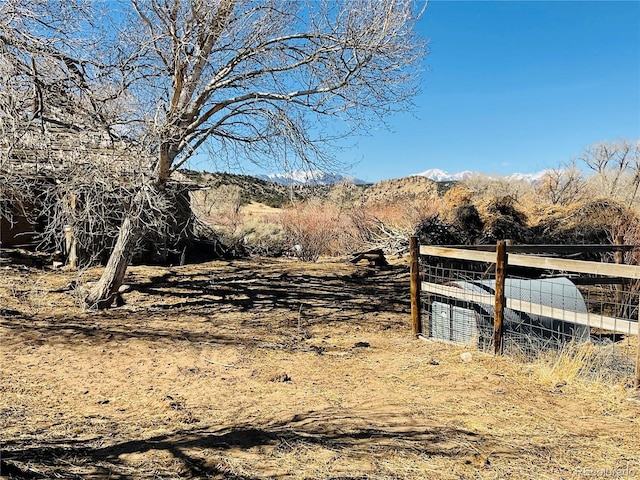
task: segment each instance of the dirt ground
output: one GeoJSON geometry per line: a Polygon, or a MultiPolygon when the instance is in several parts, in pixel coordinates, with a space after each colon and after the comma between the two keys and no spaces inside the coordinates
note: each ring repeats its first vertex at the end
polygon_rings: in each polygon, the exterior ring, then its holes
{"type": "MultiPolygon", "coordinates": [[[[335,261],[309,264],[291,260],[260,259],[171,267],[130,267],[124,305],[105,312],[83,312],[76,304],[75,273],[4,265],[0,272],[0,332],[1,344],[0,417],[3,478],[152,479],[204,478],[255,479],[537,479],[640,478],[640,405],[626,386],[577,380],[549,382],[542,373],[543,366],[471,351],[471,361],[462,360],[463,348],[415,339],[410,336],[408,269],[406,259],[384,270],[335,261]]],[[[92,269],[81,280],[95,281],[101,269],[92,269]]]]}

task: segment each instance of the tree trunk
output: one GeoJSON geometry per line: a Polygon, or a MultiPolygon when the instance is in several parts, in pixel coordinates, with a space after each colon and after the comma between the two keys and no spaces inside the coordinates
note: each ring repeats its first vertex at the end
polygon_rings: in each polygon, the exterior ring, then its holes
{"type": "Polygon", "coordinates": [[[148,207],[145,203],[149,200],[148,195],[150,191],[157,193],[164,188],[170,174],[170,168],[177,153],[176,147],[166,143],[161,145],[159,158],[154,170],[155,182],[148,188],[142,187],[133,198],[128,212],[123,220],[116,243],[101,277],[97,284],[92,287],[85,299],[85,303],[89,308],[108,309],[117,298],[119,289],[123,283],[126,271],[132,259],[138,241],[144,233],[144,224],[140,217],[140,213],[148,207]]]}
{"type": "Polygon", "coordinates": [[[139,219],[134,217],[135,214],[128,213],[123,220],[115,246],[110,256],[104,271],[99,281],[91,289],[85,301],[86,305],[92,308],[104,309],[110,307],[118,295],[118,291],[123,282],[128,267],[132,259],[137,241],[142,236],[142,231],[139,219]]]}

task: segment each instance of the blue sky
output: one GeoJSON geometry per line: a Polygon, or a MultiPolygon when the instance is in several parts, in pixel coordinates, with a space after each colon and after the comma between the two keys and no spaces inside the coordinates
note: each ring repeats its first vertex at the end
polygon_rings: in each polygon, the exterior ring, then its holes
{"type": "Polygon", "coordinates": [[[342,161],[357,162],[350,173],[367,181],[401,177],[433,168],[455,172],[468,169],[490,174],[530,173],[547,168],[556,168],[580,154],[585,147],[599,141],[640,137],[640,2],[590,1],[431,1],[420,25],[421,33],[431,41],[421,94],[416,100],[416,110],[412,114],[398,115],[390,120],[393,130],[360,138],[356,147],[339,155],[342,161]]]}
{"type": "MultiPolygon", "coordinates": [[[[415,111],[387,119],[392,131],[380,130],[343,142],[351,148],[336,152],[339,162],[353,166],[345,173],[370,182],[410,175],[434,168],[454,172],[472,170],[488,174],[532,173],[549,168],[558,168],[580,155],[584,148],[599,141],[640,138],[640,1],[472,1],[430,0],[425,14],[419,25],[420,33],[430,40],[430,52],[424,60],[427,71],[423,74],[421,95],[415,99],[415,111]]],[[[247,164],[245,171],[235,173],[267,173],[247,164]]],[[[191,168],[204,168],[198,161],[191,163],[191,168]]]]}

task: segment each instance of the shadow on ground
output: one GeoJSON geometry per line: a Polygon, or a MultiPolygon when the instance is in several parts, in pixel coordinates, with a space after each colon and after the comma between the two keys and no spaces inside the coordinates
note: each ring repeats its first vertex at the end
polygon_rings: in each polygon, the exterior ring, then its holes
{"type": "Polygon", "coordinates": [[[375,312],[380,315],[404,314],[410,312],[408,270],[405,266],[394,266],[381,269],[361,267],[353,273],[341,275],[325,271],[306,273],[290,273],[274,269],[253,268],[246,263],[236,265],[230,262],[225,270],[217,271],[213,261],[210,272],[201,268],[196,272],[169,271],[154,277],[133,275],[129,282],[130,292],[125,295],[126,304],[122,307],[99,313],[69,309],[67,314],[52,317],[33,315],[15,310],[6,310],[0,319],[0,325],[30,344],[87,342],[94,343],[140,339],[158,342],[169,341],[210,342],[223,345],[245,344],[248,340],[235,332],[227,333],[215,327],[230,314],[237,314],[237,327],[262,328],[273,330],[291,324],[292,319],[300,319],[303,315],[308,324],[348,322],[354,326],[363,321],[364,314],[375,312]],[[180,324],[187,319],[191,322],[198,320],[204,323],[201,328],[182,329],[180,324]]]}
{"type": "MultiPolygon", "coordinates": [[[[106,478],[115,479],[160,478],[171,474],[176,478],[220,478],[243,479],[276,478],[283,475],[270,472],[264,461],[251,464],[250,473],[239,473],[223,468],[220,459],[238,457],[244,459],[253,451],[257,457],[278,459],[279,455],[293,454],[318,448],[329,450],[354,461],[375,459],[376,455],[386,456],[408,454],[428,457],[437,456],[463,460],[483,448],[490,440],[466,430],[440,426],[422,427],[404,425],[400,419],[367,415],[368,426],[355,426],[364,423],[362,419],[334,411],[322,411],[296,415],[288,421],[262,426],[241,425],[223,429],[203,428],[142,439],[117,441],[104,446],[101,440],[84,442],[64,439],[47,441],[4,441],[3,468],[14,478],[106,478]],[[165,464],[144,464],[133,468],[126,460],[129,456],[162,451],[173,459],[165,464]]],[[[338,478],[365,478],[360,476],[338,478]]]]}
{"type": "Polygon", "coordinates": [[[409,307],[409,299],[406,293],[409,289],[408,267],[399,266],[382,269],[364,268],[350,275],[343,275],[303,273],[292,274],[285,272],[264,273],[248,266],[239,266],[231,273],[217,274],[213,272],[208,276],[175,273],[153,278],[147,282],[141,282],[132,286],[137,291],[160,299],[165,296],[181,298],[180,302],[163,304],[161,300],[157,304],[158,309],[171,310],[178,308],[200,307],[213,305],[218,309],[229,308],[244,311],[260,308],[283,308],[297,311],[301,304],[315,307],[342,308],[357,308],[363,313],[385,311],[395,312],[406,311],[409,307]]]}

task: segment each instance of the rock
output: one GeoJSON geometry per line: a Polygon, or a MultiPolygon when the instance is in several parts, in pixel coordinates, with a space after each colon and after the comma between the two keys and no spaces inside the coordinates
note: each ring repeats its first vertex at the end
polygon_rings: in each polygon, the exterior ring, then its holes
{"type": "Polygon", "coordinates": [[[473,358],[471,353],[469,352],[465,352],[460,355],[461,360],[465,362],[470,362],[472,359],[473,358]]]}

